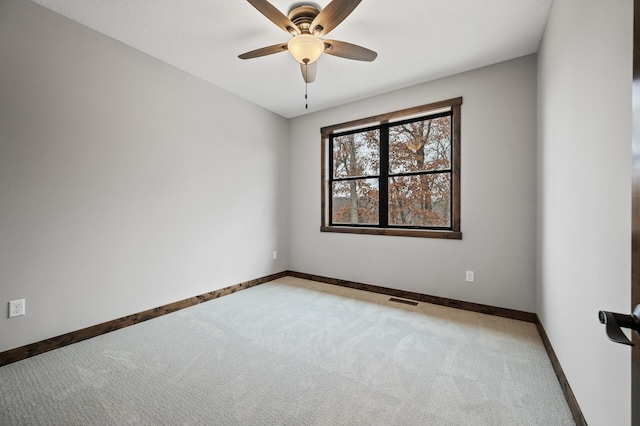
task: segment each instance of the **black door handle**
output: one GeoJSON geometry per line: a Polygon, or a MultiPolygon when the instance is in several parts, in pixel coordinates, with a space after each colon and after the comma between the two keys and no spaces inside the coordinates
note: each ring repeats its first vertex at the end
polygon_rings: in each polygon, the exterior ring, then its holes
{"type": "Polygon", "coordinates": [[[614,342],[632,346],[635,346],[626,336],[622,331],[620,327],[628,328],[633,330],[640,335],[640,305],[637,305],[632,315],[628,315],[604,311],[599,311],[599,321],[606,326],[606,331],[608,338],[614,342]]]}

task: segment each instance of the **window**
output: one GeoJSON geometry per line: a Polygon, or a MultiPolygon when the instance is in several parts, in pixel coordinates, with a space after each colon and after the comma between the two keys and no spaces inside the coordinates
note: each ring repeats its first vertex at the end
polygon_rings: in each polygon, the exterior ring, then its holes
{"type": "Polygon", "coordinates": [[[322,128],[322,222],[321,231],[461,239],[460,224],[460,109],[462,98],[449,100],[328,127],[322,128]]]}

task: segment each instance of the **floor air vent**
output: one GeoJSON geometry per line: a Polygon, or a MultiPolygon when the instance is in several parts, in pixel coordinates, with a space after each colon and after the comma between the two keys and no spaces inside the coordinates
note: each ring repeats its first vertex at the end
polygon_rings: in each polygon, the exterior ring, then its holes
{"type": "Polygon", "coordinates": [[[419,305],[418,304],[418,302],[394,298],[393,297],[388,300],[390,301],[405,304],[415,306],[419,305]]]}

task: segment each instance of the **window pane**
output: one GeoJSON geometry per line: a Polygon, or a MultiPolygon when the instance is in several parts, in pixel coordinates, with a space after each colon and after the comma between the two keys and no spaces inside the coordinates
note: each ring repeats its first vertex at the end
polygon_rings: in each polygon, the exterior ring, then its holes
{"type": "Polygon", "coordinates": [[[358,180],[334,182],[332,190],[332,217],[333,223],[368,224],[378,224],[379,207],[378,194],[379,196],[378,183],[378,179],[362,179],[358,180]]]}
{"type": "Polygon", "coordinates": [[[401,173],[421,171],[443,170],[451,168],[451,116],[447,116],[389,127],[389,173],[401,173]]]}
{"type": "Polygon", "coordinates": [[[369,131],[334,137],[333,142],[333,176],[337,178],[379,175],[380,131],[377,129],[369,131]]]}
{"type": "Polygon", "coordinates": [[[421,226],[436,227],[450,227],[451,220],[450,207],[451,182],[449,173],[438,173],[436,174],[395,177],[389,177],[389,225],[421,226]]]}

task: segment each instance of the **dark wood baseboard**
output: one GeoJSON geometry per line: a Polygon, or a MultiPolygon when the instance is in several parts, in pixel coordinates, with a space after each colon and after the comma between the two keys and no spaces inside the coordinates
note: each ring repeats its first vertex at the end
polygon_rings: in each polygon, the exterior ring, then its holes
{"type": "Polygon", "coordinates": [[[281,272],[256,279],[237,284],[207,293],[137,313],[55,337],[23,346],[0,353],[0,366],[5,365],[75,343],[148,320],[233,293],[270,281],[287,276],[288,272],[281,272]]]}
{"type": "Polygon", "coordinates": [[[335,285],[397,297],[454,308],[497,316],[518,320],[534,323],[537,321],[537,315],[533,313],[475,303],[440,297],[427,295],[419,293],[395,289],[333,278],[292,271],[287,271],[289,276],[335,285]]]}
{"type": "Polygon", "coordinates": [[[454,308],[534,323],[540,335],[577,426],[587,426],[586,421],[537,314],[528,312],[462,301],[373,285],[293,271],[285,271],[237,284],[207,293],[103,323],[0,353],[0,366],[2,366],[113,331],[170,313],[280,278],[288,276],[381,294],[454,308]]]}
{"type": "Polygon", "coordinates": [[[567,379],[565,375],[544,328],[537,314],[536,315],[536,326],[546,350],[555,372],[568,404],[575,422],[577,426],[587,426],[587,423],[567,379]]]}

